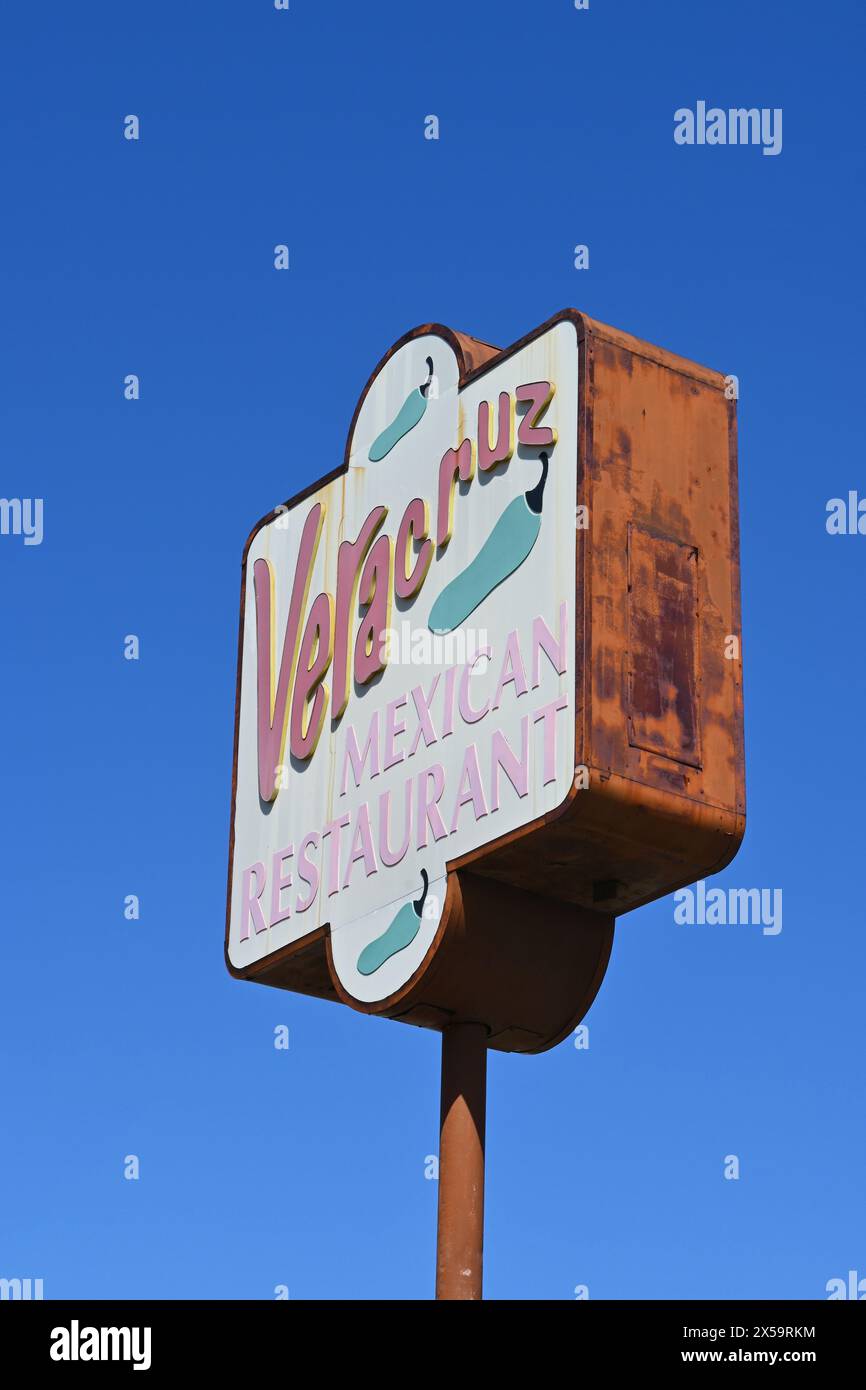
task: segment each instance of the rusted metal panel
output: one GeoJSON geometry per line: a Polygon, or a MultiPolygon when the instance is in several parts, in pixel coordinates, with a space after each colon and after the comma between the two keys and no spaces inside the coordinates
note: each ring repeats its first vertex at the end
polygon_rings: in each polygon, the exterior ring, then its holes
{"type": "Polygon", "coordinates": [[[628,526],[628,679],[627,694],[629,745],[695,767],[700,767],[700,716],[698,700],[698,548],[684,542],[659,535],[632,521],[628,526]]]}

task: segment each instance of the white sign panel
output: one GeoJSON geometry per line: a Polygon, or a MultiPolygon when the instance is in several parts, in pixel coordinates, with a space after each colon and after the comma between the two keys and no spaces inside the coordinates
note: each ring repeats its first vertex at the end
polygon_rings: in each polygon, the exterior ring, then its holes
{"type": "Polygon", "coordinates": [[[348,468],[258,524],[249,542],[245,565],[228,943],[229,961],[239,972],[325,926],[329,929],[333,965],[345,992],[361,1004],[386,999],[415,973],[433,944],[444,903],[447,869],[536,821],[565,802],[574,777],[575,529],[578,433],[578,343],[574,323],[562,321],[459,385],[459,364],[450,341],[434,332],[411,338],[384,361],[362,400],[348,448],[348,468]]]}

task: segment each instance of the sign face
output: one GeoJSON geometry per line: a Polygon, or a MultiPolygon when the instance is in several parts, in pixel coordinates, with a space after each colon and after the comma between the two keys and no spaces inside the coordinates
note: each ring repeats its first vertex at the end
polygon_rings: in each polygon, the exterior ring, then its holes
{"type": "Polygon", "coordinates": [[[379,366],[357,410],[347,449],[347,466],[259,523],[248,540],[242,606],[227,952],[231,967],[241,973],[321,928],[328,928],[333,969],[346,996],[362,1005],[392,996],[418,970],[434,943],[445,899],[446,873],[561,807],[572,789],[575,763],[575,600],[579,347],[575,323],[565,319],[461,380],[451,338],[433,331],[405,339],[379,366]]]}

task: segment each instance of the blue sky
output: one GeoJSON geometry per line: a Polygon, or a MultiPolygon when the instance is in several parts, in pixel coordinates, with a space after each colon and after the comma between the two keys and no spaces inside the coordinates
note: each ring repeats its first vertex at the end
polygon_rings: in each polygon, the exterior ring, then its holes
{"type": "Polygon", "coordinates": [[[593,1298],[823,1297],[827,1280],[866,1270],[862,1072],[864,944],[861,791],[866,770],[862,614],[866,537],[827,535],[826,501],[866,487],[862,444],[863,298],[862,7],[853,4],[593,0],[585,13],[566,0],[462,4],[238,3],[71,6],[50,0],[3,15],[1,494],[44,499],[44,543],[1,536],[3,717],[0,978],[3,1041],[0,1276],[43,1277],[46,1297],[266,1298],[282,1283],[294,1298],[429,1297],[433,1286],[436,1186],[423,1172],[437,1146],[438,1036],[228,977],[223,942],[240,553],[250,527],[267,509],[339,463],[356,398],[381,354],[407,329],[431,318],[505,346],[566,305],[738,377],[748,810],[745,845],[718,884],[784,890],[784,930],[676,926],[670,897],[621,919],[606,980],[589,1016],[590,1049],[489,1058],[486,1296],[567,1299],[584,1283],[593,1298]],[[783,151],[676,146],[673,112],[698,102],[784,109],[783,151]],[[122,659],[126,633],[140,635],[141,661],[122,659]],[[274,244],[289,244],[291,270],[273,270],[274,244]],[[140,375],[141,400],[123,400],[125,374],[140,375]],[[140,1156],[140,1181],[123,1180],[123,1157],[140,1156]],[[573,269],[574,244],[590,246],[590,270],[573,269]],[[123,899],[140,895],[141,921],[124,920],[123,899]],[[140,141],[122,138],[128,113],[141,117],[140,141]],[[290,1050],[273,1050],[276,1025],[290,1027],[290,1050]],[[721,1176],[729,1153],[740,1156],[740,1180],[721,1176]],[[429,113],[440,117],[440,140],[422,138],[429,113]]]}

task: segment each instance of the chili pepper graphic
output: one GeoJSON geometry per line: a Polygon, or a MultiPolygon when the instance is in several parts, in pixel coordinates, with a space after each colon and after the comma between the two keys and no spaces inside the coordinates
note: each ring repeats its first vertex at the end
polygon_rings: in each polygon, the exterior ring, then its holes
{"type": "Polygon", "coordinates": [[[433,379],[434,369],[432,360],[429,356],[426,360],[429,371],[427,380],[409,394],[397,415],[390,425],[378,435],[371,446],[368,455],[369,462],[377,462],[384,458],[393,448],[422,418],[427,408],[428,394],[433,379]]]}
{"type": "Polygon", "coordinates": [[[357,969],[360,974],[366,976],[372,975],[391,957],[411,944],[420,929],[423,908],[428,888],[428,875],[422,867],[421,872],[423,883],[422,893],[419,899],[404,904],[398,911],[386,931],[363,949],[358,959],[357,969]]]}
{"type": "Polygon", "coordinates": [[[429,630],[435,634],[443,634],[453,631],[473,612],[494,589],[520,567],[531,551],[540,531],[543,494],[548,472],[548,455],[542,451],[540,458],[542,465],[542,475],[536,486],[510,502],[496,523],[487,539],[472,562],[443,589],[433,604],[428,622],[429,630]]]}

